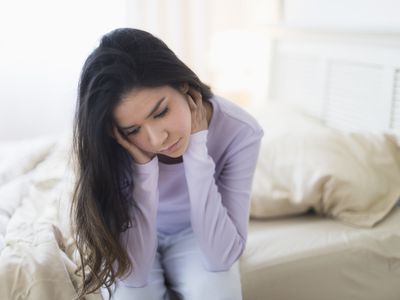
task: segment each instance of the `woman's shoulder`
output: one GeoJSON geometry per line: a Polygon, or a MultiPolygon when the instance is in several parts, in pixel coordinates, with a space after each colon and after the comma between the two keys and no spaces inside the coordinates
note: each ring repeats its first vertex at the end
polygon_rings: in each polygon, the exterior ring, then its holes
{"type": "Polygon", "coordinates": [[[264,134],[263,129],[255,118],[248,112],[233,102],[219,96],[215,96],[210,100],[213,105],[213,113],[209,129],[207,142],[209,153],[216,163],[219,172],[226,161],[233,157],[236,160],[246,156],[253,148],[258,146],[264,134]]]}
{"type": "Polygon", "coordinates": [[[262,132],[262,128],[259,123],[251,114],[234,102],[220,96],[214,95],[210,100],[213,106],[213,113],[212,120],[210,126],[217,128],[223,128],[225,132],[228,130],[236,130],[240,131],[247,130],[255,132],[262,132]]]}

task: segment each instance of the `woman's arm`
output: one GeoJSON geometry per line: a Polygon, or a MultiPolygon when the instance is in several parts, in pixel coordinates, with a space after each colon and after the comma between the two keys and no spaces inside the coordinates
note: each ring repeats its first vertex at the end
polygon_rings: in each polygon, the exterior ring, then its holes
{"type": "Polygon", "coordinates": [[[209,155],[206,144],[208,130],[200,131],[192,135],[189,146],[183,157],[186,177],[191,205],[191,220],[193,229],[204,255],[205,266],[211,271],[223,271],[229,269],[234,262],[240,257],[244,250],[246,242],[250,202],[250,194],[253,176],[259,152],[263,130],[256,132],[248,129],[242,134],[237,136],[228,151],[228,157],[219,178],[214,182],[215,164],[209,155]]]}
{"type": "Polygon", "coordinates": [[[145,164],[138,164],[134,163],[134,180],[133,199],[135,203],[132,208],[131,217],[132,223],[132,227],[128,228],[125,232],[121,234],[121,241],[125,246],[133,265],[133,271],[121,280],[126,286],[133,287],[140,287],[147,284],[147,279],[153,265],[157,249],[157,242],[156,223],[159,198],[158,185],[158,159],[156,155],[151,161],[145,164]]]}

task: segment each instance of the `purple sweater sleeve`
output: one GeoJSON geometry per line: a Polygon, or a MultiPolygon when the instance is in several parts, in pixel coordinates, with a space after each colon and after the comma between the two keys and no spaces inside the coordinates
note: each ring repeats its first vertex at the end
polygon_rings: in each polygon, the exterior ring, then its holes
{"type": "Polygon", "coordinates": [[[191,135],[189,146],[183,157],[186,177],[191,206],[191,221],[193,230],[204,255],[203,260],[206,268],[211,271],[223,271],[229,269],[234,262],[240,257],[244,250],[246,242],[250,203],[250,193],[252,181],[260,146],[261,138],[263,134],[262,130],[248,134],[239,135],[230,146],[221,174],[216,180],[214,179],[215,163],[209,155],[206,144],[208,131],[204,130],[191,135]]]}
{"type": "Polygon", "coordinates": [[[134,222],[131,227],[121,234],[121,241],[125,246],[127,250],[133,266],[133,271],[125,277],[121,279],[122,283],[130,287],[140,287],[146,285],[148,275],[153,265],[157,248],[157,234],[156,232],[158,201],[159,203],[158,177],[159,173],[157,155],[149,162],[142,165],[134,164],[134,172],[133,176],[134,180],[133,198],[135,202],[132,210],[131,219],[134,222]]]}

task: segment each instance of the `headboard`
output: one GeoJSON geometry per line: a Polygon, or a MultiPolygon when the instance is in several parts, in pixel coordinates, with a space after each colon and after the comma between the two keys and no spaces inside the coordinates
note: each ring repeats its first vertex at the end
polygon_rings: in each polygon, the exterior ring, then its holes
{"type": "Polygon", "coordinates": [[[341,33],[275,28],[269,31],[273,41],[269,93],[269,101],[275,101],[289,103],[299,107],[308,113],[321,119],[329,126],[352,130],[377,130],[394,131],[397,135],[400,131],[400,35],[390,34],[341,33]]]}

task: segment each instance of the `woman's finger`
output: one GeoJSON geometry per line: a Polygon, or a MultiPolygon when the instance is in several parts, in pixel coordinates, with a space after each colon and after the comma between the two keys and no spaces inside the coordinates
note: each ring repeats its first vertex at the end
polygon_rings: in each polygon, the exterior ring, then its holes
{"type": "Polygon", "coordinates": [[[115,125],[114,127],[113,125],[112,130],[112,136],[115,140],[119,141],[117,140],[121,137],[119,137],[119,133],[115,125]]]}
{"type": "Polygon", "coordinates": [[[113,133],[113,137],[119,142],[119,141],[121,138],[121,136],[116,126],[113,126],[113,131],[112,129],[113,133]]]}
{"type": "Polygon", "coordinates": [[[191,87],[188,91],[189,96],[190,95],[194,102],[197,106],[201,105],[202,101],[202,97],[201,93],[196,90],[192,88],[191,87]]]}
{"type": "Polygon", "coordinates": [[[192,110],[196,110],[197,108],[197,106],[194,100],[193,101],[193,97],[188,93],[188,98],[189,108],[192,110]]]}
{"type": "Polygon", "coordinates": [[[122,134],[121,134],[118,129],[114,124],[113,129],[113,133],[114,137],[119,144],[128,152],[136,163],[142,164],[146,163],[151,160],[154,156],[155,155],[154,153],[146,152],[142,150],[134,144],[129,141],[128,139],[124,138],[122,134]]]}
{"type": "Polygon", "coordinates": [[[127,140],[123,137],[115,125],[113,128],[113,130],[114,136],[118,143],[122,146],[126,148],[129,148],[129,144],[127,140]]]}

